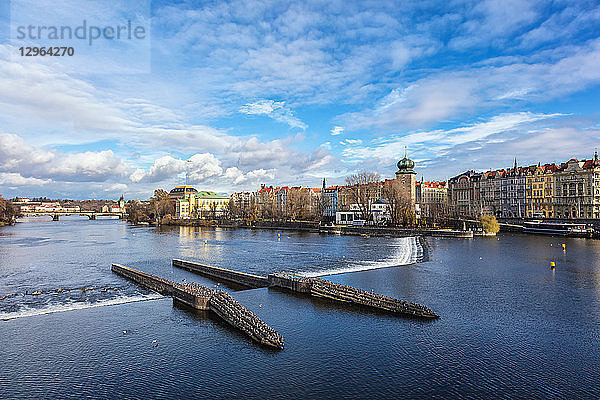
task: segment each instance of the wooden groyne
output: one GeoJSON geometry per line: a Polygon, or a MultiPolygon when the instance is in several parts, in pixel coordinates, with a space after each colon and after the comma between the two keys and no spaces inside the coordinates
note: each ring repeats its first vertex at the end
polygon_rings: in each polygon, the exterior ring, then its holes
{"type": "Polygon", "coordinates": [[[439,318],[434,312],[424,306],[366,291],[316,278],[308,278],[286,273],[276,273],[268,276],[271,286],[279,287],[301,293],[306,293],[316,297],[326,298],[386,311],[405,316],[428,319],[439,318]]]}
{"type": "Polygon", "coordinates": [[[230,282],[251,288],[259,288],[269,286],[269,281],[267,277],[260,276],[213,266],[177,259],[173,259],[172,264],[176,267],[184,269],[201,275],[219,280],[230,282]]]}
{"type": "Polygon", "coordinates": [[[210,298],[209,305],[210,309],[232,325],[246,333],[248,336],[264,345],[283,349],[283,339],[280,334],[261,320],[253,313],[234,300],[227,292],[219,291],[210,298]]]}
{"type": "Polygon", "coordinates": [[[252,288],[261,287],[277,287],[287,289],[294,292],[307,294],[312,296],[331,299],[381,310],[405,316],[428,319],[439,318],[434,312],[424,306],[343,285],[316,278],[309,278],[289,273],[281,273],[269,274],[267,278],[217,267],[208,266],[184,260],[174,259],[173,265],[182,268],[213,278],[238,283],[252,288]]]}
{"type": "Polygon", "coordinates": [[[395,313],[418,318],[440,318],[435,313],[426,307],[421,305],[400,300],[354,288],[349,286],[333,283],[322,279],[312,278],[311,295],[319,297],[323,297],[383,310],[395,313]]]}
{"type": "Polygon", "coordinates": [[[209,301],[215,295],[216,291],[193,282],[192,283],[178,284],[173,284],[173,299],[182,302],[194,308],[202,310],[210,310],[209,301]]]}
{"type": "Polygon", "coordinates": [[[251,338],[263,345],[283,349],[283,337],[253,313],[232,298],[227,292],[217,291],[195,283],[178,284],[119,264],[112,264],[111,270],[116,273],[135,282],[140,285],[151,290],[156,291],[164,295],[171,295],[175,301],[181,302],[199,310],[209,310],[213,312],[229,324],[243,332],[251,338]]]}

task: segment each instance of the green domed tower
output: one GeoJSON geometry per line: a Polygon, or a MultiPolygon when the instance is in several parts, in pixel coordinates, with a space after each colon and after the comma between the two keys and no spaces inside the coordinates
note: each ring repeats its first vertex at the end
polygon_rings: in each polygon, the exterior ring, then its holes
{"type": "Polygon", "coordinates": [[[397,163],[398,171],[395,173],[397,182],[399,183],[405,196],[410,200],[413,210],[416,200],[416,173],[414,170],[415,165],[414,161],[408,158],[405,149],[405,153],[404,157],[397,163]]]}
{"type": "Polygon", "coordinates": [[[396,176],[404,174],[417,174],[414,170],[415,164],[412,160],[408,158],[406,154],[406,149],[405,151],[405,156],[397,163],[398,171],[396,172],[396,176]]]}

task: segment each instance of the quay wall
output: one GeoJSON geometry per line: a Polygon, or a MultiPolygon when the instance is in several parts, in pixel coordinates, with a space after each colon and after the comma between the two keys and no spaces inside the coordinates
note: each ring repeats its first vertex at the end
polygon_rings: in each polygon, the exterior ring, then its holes
{"type": "Polygon", "coordinates": [[[205,265],[194,262],[177,259],[172,259],[173,266],[216,279],[235,283],[252,288],[260,288],[269,286],[269,282],[267,277],[260,276],[213,266],[205,265]]]}
{"type": "Polygon", "coordinates": [[[461,238],[468,237],[472,237],[472,233],[467,231],[453,230],[424,229],[416,228],[394,228],[380,227],[358,226],[322,226],[319,230],[320,233],[351,235],[387,236],[394,237],[428,236],[453,237],[461,238]]]}
{"type": "Polygon", "coordinates": [[[173,295],[173,287],[174,283],[170,281],[137,270],[118,264],[112,264],[111,269],[114,272],[139,284],[140,285],[164,295],[173,295]]]}

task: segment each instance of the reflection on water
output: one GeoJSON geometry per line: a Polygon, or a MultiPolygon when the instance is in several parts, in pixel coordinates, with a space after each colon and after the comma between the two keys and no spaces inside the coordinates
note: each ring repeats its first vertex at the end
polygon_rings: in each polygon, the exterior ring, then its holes
{"type": "Polygon", "coordinates": [[[91,220],[75,217],[0,228],[0,299],[0,330],[0,358],[5,366],[0,377],[0,398],[182,398],[374,398],[600,398],[598,335],[600,322],[600,244],[595,240],[505,235],[494,238],[456,239],[428,238],[426,251],[418,239],[322,235],[310,233],[182,227],[162,228],[130,226],[120,220],[91,220]],[[233,296],[283,335],[287,349],[276,353],[265,351],[215,319],[173,306],[171,299],[153,294],[110,272],[110,263],[119,262],[174,281],[187,280],[230,291],[228,287],[171,266],[173,257],[265,275],[285,270],[315,276],[328,275],[330,280],[426,305],[442,317],[437,321],[424,322],[367,312],[264,288],[232,292],[233,296]],[[557,264],[554,271],[549,268],[551,260],[557,264]]]}

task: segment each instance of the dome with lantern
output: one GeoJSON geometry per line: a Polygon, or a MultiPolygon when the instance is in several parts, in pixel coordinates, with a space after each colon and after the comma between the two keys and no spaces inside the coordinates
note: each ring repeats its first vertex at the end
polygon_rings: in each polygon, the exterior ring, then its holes
{"type": "Polygon", "coordinates": [[[406,154],[406,149],[405,151],[405,155],[397,164],[398,170],[395,174],[415,174],[414,170],[415,164],[412,160],[408,158],[406,154]]]}

